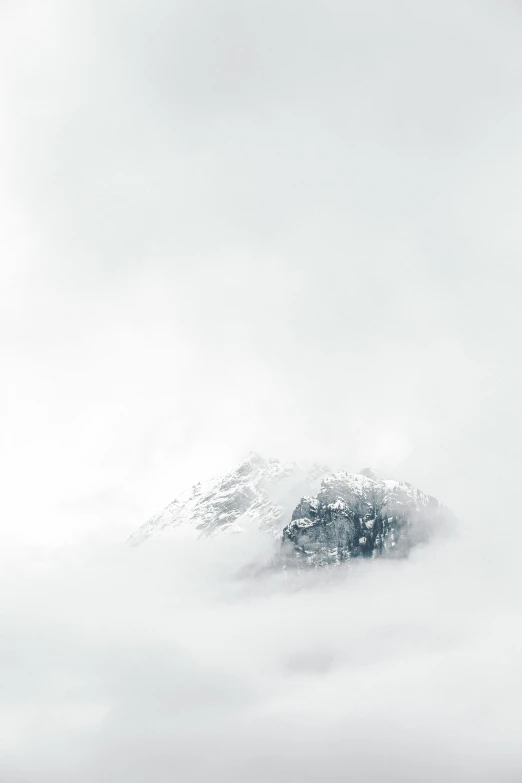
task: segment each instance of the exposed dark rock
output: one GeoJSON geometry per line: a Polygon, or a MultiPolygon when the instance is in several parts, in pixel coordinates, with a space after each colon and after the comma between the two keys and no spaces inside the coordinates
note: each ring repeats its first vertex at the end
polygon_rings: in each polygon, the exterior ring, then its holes
{"type": "Polygon", "coordinates": [[[293,513],[291,522],[284,528],[282,538],[282,551],[287,563],[318,567],[340,563],[354,557],[403,556],[414,546],[427,541],[434,528],[442,528],[452,515],[436,499],[417,490],[409,484],[390,480],[379,481],[367,475],[372,472],[368,470],[361,474],[339,473],[331,474],[323,479],[320,492],[314,497],[304,497],[293,513]]]}

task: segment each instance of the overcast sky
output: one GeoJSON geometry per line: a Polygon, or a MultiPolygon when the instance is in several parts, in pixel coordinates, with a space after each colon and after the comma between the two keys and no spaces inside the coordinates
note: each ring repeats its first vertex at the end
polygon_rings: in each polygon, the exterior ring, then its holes
{"type": "Polygon", "coordinates": [[[522,5],[516,0],[62,0],[0,0],[0,472],[2,483],[0,570],[0,778],[3,783],[209,783],[317,783],[517,783],[521,778],[522,701],[520,615],[521,336],[522,182],[522,5]],[[248,452],[354,470],[367,466],[411,482],[450,505],[463,523],[454,539],[419,550],[405,563],[381,562],[295,582],[280,575],[237,582],[236,573],[269,546],[254,535],[137,551],[120,546],[129,533],[193,482],[232,466],[248,452]]]}
{"type": "Polygon", "coordinates": [[[463,512],[480,496],[480,508],[498,503],[498,481],[508,487],[518,473],[521,454],[519,339],[522,317],[518,304],[522,239],[522,9],[516,1],[407,2],[204,0],[185,2],[103,0],[6,2],[1,3],[1,288],[3,533],[14,540],[57,543],[95,533],[118,538],[196,479],[231,465],[251,448],[279,458],[314,459],[355,470],[367,464],[418,483],[463,512]]]}

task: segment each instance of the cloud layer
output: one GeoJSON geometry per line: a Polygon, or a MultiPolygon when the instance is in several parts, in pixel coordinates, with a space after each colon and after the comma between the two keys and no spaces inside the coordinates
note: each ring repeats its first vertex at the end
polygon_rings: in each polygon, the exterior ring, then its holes
{"type": "Polygon", "coordinates": [[[2,734],[1,777],[8,783],[112,780],[139,783],[146,780],[221,781],[351,780],[364,781],[495,781],[514,783],[522,771],[519,739],[522,718],[521,641],[517,621],[521,606],[515,583],[483,542],[477,547],[466,536],[418,550],[408,561],[363,563],[313,575],[274,574],[254,579],[237,577],[243,565],[269,552],[265,540],[247,534],[184,545],[109,551],[89,557],[71,551],[53,561],[33,560],[23,579],[5,566],[2,579],[2,734]]]}

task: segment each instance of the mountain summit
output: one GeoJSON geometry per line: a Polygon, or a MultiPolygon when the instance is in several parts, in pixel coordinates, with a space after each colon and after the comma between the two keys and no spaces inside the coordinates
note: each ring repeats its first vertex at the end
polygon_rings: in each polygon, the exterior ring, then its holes
{"type": "Polygon", "coordinates": [[[373,470],[366,468],[359,473],[339,472],[333,473],[325,466],[315,465],[309,469],[301,467],[296,463],[282,463],[275,459],[267,460],[253,453],[235,469],[227,473],[196,484],[144,524],[130,539],[130,543],[139,544],[152,537],[177,534],[205,537],[228,532],[236,533],[253,526],[281,540],[281,556],[286,563],[314,567],[340,563],[353,557],[403,556],[414,546],[428,540],[432,532],[445,527],[453,515],[436,499],[405,482],[378,479],[373,470]]]}
{"type": "Polygon", "coordinates": [[[130,543],[137,544],[157,535],[170,535],[174,533],[203,537],[225,532],[240,532],[248,526],[254,526],[276,537],[280,537],[284,527],[291,518],[292,512],[301,498],[319,490],[321,478],[330,472],[327,467],[316,465],[306,469],[294,462],[282,463],[275,459],[266,460],[256,453],[252,453],[237,468],[225,474],[194,485],[148,521],[131,537],[130,543]]]}

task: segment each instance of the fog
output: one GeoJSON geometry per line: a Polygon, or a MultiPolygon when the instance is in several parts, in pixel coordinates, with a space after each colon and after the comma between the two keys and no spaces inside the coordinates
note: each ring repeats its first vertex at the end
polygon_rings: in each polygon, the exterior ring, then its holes
{"type": "Polygon", "coordinates": [[[183,550],[172,545],[73,556],[71,552],[27,566],[23,581],[5,563],[2,578],[2,704],[0,710],[3,741],[1,781],[164,781],[243,780],[468,781],[517,781],[520,775],[521,683],[520,595],[491,555],[485,562],[478,547],[458,538],[418,550],[408,561],[376,561],[314,574],[266,573],[253,579],[237,576],[246,562],[263,561],[270,553],[265,540],[249,534],[187,543],[183,550]]]}
{"type": "Polygon", "coordinates": [[[522,13],[515,0],[368,0],[190,0],[19,0],[0,2],[0,471],[2,477],[0,654],[2,665],[0,778],[10,783],[41,781],[244,780],[520,780],[520,678],[519,477],[522,465],[520,259],[522,255],[522,13]],[[268,542],[253,536],[127,552],[124,541],[135,528],[192,483],[234,466],[250,449],[281,460],[314,461],[350,471],[369,465],[383,475],[407,480],[449,505],[461,521],[456,539],[435,543],[401,564],[382,563],[298,579],[271,574],[257,580],[236,577],[244,565],[267,556],[268,542]]]}

